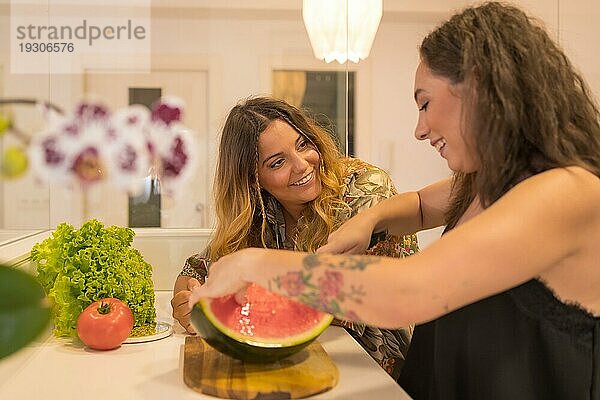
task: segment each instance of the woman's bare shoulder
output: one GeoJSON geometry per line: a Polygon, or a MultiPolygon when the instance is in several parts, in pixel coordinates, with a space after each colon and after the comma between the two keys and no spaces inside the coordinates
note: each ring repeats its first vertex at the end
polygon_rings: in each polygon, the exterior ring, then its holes
{"type": "Polygon", "coordinates": [[[539,277],[554,291],[558,298],[565,302],[578,304],[596,316],[600,316],[600,297],[596,289],[600,283],[600,272],[597,268],[597,244],[600,237],[600,179],[588,170],[580,167],[569,167],[548,171],[544,179],[553,184],[554,195],[559,199],[561,213],[550,215],[548,219],[557,219],[567,222],[565,227],[560,245],[568,248],[577,249],[552,268],[542,272],[539,277]]]}
{"type": "Polygon", "coordinates": [[[567,184],[585,184],[593,186],[597,184],[600,188],[600,178],[590,171],[580,166],[570,166],[568,167],[554,168],[532,176],[524,182],[531,181],[560,181],[567,184]]]}
{"type": "Polygon", "coordinates": [[[584,168],[576,166],[561,168],[555,168],[535,175],[523,181],[517,185],[504,196],[502,197],[508,200],[520,202],[527,199],[540,202],[539,206],[550,205],[554,203],[559,202],[558,206],[566,206],[582,208],[587,208],[592,206],[597,209],[598,200],[600,200],[600,178],[584,168]]]}

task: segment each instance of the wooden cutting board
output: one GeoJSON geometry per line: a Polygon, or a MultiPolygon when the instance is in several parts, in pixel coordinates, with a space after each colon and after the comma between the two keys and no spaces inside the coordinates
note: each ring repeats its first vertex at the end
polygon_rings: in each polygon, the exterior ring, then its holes
{"type": "Polygon", "coordinates": [[[234,359],[215,350],[200,337],[188,336],[185,340],[183,374],[185,383],[194,390],[205,394],[228,399],[298,399],[324,392],[334,387],[337,383],[339,374],[337,368],[320,344],[316,341],[311,343],[307,348],[287,358],[268,364],[255,364],[247,363],[234,359]]]}

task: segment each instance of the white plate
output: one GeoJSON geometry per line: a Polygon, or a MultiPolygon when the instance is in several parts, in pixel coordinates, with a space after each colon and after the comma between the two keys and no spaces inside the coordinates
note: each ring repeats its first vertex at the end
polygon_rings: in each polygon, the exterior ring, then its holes
{"type": "Polygon", "coordinates": [[[135,337],[129,337],[123,342],[124,344],[139,343],[154,341],[162,339],[170,336],[173,332],[172,326],[170,324],[163,322],[157,322],[155,332],[155,334],[143,336],[135,337]]]}

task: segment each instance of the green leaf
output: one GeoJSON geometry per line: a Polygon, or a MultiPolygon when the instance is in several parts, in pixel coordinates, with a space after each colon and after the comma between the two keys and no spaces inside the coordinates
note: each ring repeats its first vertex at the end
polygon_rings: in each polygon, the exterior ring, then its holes
{"type": "Polygon", "coordinates": [[[10,355],[26,345],[38,336],[47,325],[50,319],[50,308],[46,299],[43,289],[33,276],[22,271],[0,264],[0,359],[10,355]]]}

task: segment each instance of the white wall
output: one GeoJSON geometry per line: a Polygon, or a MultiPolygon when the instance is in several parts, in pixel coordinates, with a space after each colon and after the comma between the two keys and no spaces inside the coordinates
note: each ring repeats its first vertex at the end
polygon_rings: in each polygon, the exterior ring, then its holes
{"type": "Polygon", "coordinates": [[[598,38],[600,38],[600,3],[593,0],[579,0],[575,1],[560,1],[560,17],[558,29],[560,42],[571,58],[571,60],[583,75],[595,94],[597,100],[600,99],[600,53],[598,50],[598,38]]]}

